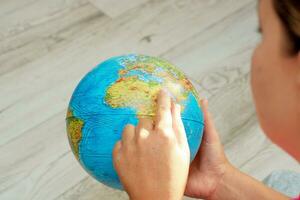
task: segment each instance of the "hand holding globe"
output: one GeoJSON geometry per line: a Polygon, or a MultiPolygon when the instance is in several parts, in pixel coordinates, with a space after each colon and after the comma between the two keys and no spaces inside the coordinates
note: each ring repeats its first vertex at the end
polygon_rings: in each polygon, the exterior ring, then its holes
{"type": "Polygon", "coordinates": [[[114,149],[114,164],[127,193],[131,199],[136,200],[140,199],[144,200],[151,199],[182,199],[183,193],[185,187],[185,195],[196,198],[211,199],[219,199],[216,195],[217,190],[225,173],[231,175],[235,171],[226,158],[217,132],[215,128],[208,110],[207,100],[202,100],[201,103],[205,119],[205,131],[204,140],[195,158],[189,166],[189,150],[186,136],[180,116],[180,106],[175,104],[166,94],[161,93],[158,98],[158,111],[153,124],[151,119],[142,119],[137,126],[127,125],[122,134],[122,140],[117,143],[114,149]]]}

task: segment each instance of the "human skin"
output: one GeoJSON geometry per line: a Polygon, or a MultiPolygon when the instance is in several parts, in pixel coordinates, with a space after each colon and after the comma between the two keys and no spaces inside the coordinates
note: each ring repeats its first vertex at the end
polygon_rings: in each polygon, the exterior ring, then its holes
{"type": "MultiPolygon", "coordinates": [[[[299,155],[300,151],[299,146],[299,123],[300,99],[300,58],[299,54],[291,54],[289,49],[287,37],[284,28],[274,10],[272,0],[261,0],[258,7],[259,11],[260,27],[262,38],[255,51],[252,58],[251,77],[251,84],[258,117],[261,125],[266,134],[272,141],[280,146],[299,161],[299,155]]],[[[209,199],[286,199],[289,198],[265,186],[260,182],[241,172],[229,163],[226,159],[222,158],[223,152],[220,153],[221,143],[218,141],[217,132],[214,128],[207,128],[204,135],[214,135],[212,140],[208,144],[217,142],[212,149],[204,142],[200,148],[199,155],[191,165],[190,172],[185,194],[193,197],[209,199]],[[213,165],[216,170],[209,173],[204,169],[207,164],[213,165]],[[207,179],[210,184],[200,184],[204,177],[207,179]],[[219,176],[208,177],[207,174],[215,173],[219,176]],[[209,154],[209,152],[213,152],[214,148],[216,153],[209,154]]],[[[208,126],[213,127],[213,123],[208,113],[206,112],[206,118],[208,126]]]]}
{"type": "Polygon", "coordinates": [[[300,139],[300,68],[300,52],[291,53],[290,48],[291,45],[284,27],[276,13],[271,0],[261,0],[259,3],[259,15],[262,39],[253,54],[252,60],[251,77],[251,81],[252,91],[260,124],[266,135],[275,143],[281,147],[300,162],[300,147],[299,143],[300,139]]]}
{"type": "MultiPolygon", "coordinates": [[[[296,159],[300,161],[300,122],[300,53],[290,53],[289,41],[283,25],[276,14],[272,4],[272,0],[261,0],[259,3],[259,9],[260,27],[262,36],[261,41],[253,54],[251,72],[251,83],[256,110],[261,127],[270,139],[285,150],[296,159]]],[[[191,163],[187,180],[181,177],[180,169],[171,169],[174,164],[172,159],[164,165],[170,165],[160,172],[176,175],[179,174],[178,179],[174,178],[172,180],[177,182],[178,188],[174,187],[171,189],[164,186],[167,191],[173,190],[174,193],[180,194],[182,184],[178,184],[178,182],[186,183],[185,188],[185,195],[196,198],[211,199],[228,199],[232,200],[237,199],[280,199],[289,199],[289,198],[267,187],[258,181],[240,171],[231,164],[226,157],[216,129],[211,116],[208,111],[208,105],[206,100],[201,101],[205,122],[205,127],[203,139],[201,146],[195,158],[191,163]],[[164,171],[169,168],[168,172],[164,171]]],[[[129,169],[123,165],[119,165],[118,173],[123,172],[124,177],[134,180],[133,175],[128,175],[125,171],[129,169]]],[[[141,200],[152,194],[145,191],[143,186],[143,190],[138,191],[141,200]]],[[[127,188],[140,186],[136,181],[128,181],[127,188]]],[[[158,187],[161,179],[149,181],[158,187]]],[[[149,156],[152,162],[157,162],[160,158],[154,158],[149,156]]],[[[155,199],[165,199],[158,193],[155,199]]],[[[168,149],[162,148],[159,152],[168,152],[168,149]]],[[[134,176],[141,177],[138,169],[134,176]]],[[[147,165],[142,165],[144,170],[149,169],[147,165]]],[[[135,157],[133,155],[127,157],[129,162],[130,158],[135,157]]],[[[147,176],[143,180],[149,180],[147,176]]]]}
{"type": "Polygon", "coordinates": [[[178,200],[182,198],[187,179],[189,168],[190,153],[184,128],[181,118],[181,108],[179,104],[175,104],[167,93],[163,90],[158,94],[157,105],[157,110],[154,122],[149,118],[143,118],[139,119],[139,123],[136,128],[132,125],[127,125],[123,131],[122,140],[117,143],[113,151],[114,163],[115,168],[123,185],[131,200],[151,200],[155,199],[174,200],[178,200]]]}
{"type": "MultiPolygon", "coordinates": [[[[258,6],[258,10],[260,22],[260,29],[262,36],[261,40],[253,54],[251,72],[251,83],[254,100],[260,124],[268,137],[299,161],[299,155],[300,151],[299,146],[299,133],[300,109],[300,58],[299,53],[291,54],[290,52],[288,40],[284,27],[281,23],[275,11],[271,0],[260,0],[258,6]]],[[[207,178],[207,172],[203,171],[204,167],[208,162],[202,158],[204,162],[199,162],[198,167],[199,170],[190,170],[188,182],[186,189],[186,195],[200,198],[215,199],[289,199],[277,192],[265,186],[260,182],[241,172],[229,163],[226,159],[222,158],[224,161],[222,170],[216,170],[214,172],[221,175],[217,178],[208,178],[210,182],[214,182],[213,186],[208,188],[198,184],[200,179],[194,177],[200,174],[207,178]],[[194,185],[188,183],[194,179],[194,185]],[[211,191],[207,195],[202,191],[211,191]]],[[[199,158],[206,157],[209,151],[205,150],[206,144],[200,148],[199,158]]],[[[213,127],[211,130],[206,130],[209,135],[218,135],[213,127]]],[[[217,152],[215,155],[210,155],[210,158],[216,158],[222,154],[217,152]]],[[[218,162],[214,162],[216,169],[220,168],[218,162]]],[[[195,168],[192,162],[191,169],[195,168]]],[[[220,149],[221,143],[218,147],[215,149],[220,149]]],[[[209,116],[206,120],[211,121],[209,116]]],[[[206,122],[210,124],[213,122],[206,122]]]]}

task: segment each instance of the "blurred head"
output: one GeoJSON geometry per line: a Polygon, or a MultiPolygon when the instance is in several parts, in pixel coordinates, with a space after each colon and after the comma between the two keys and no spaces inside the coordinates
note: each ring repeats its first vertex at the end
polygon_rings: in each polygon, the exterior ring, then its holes
{"type": "Polygon", "coordinates": [[[260,22],[261,40],[254,52],[252,60],[251,79],[252,90],[259,120],[262,128],[266,134],[272,141],[280,146],[299,161],[300,159],[300,0],[260,0],[258,8],[260,22]]]}

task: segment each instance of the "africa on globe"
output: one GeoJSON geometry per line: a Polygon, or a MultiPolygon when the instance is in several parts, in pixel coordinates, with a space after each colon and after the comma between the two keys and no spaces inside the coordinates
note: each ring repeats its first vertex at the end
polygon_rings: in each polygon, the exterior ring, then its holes
{"type": "Polygon", "coordinates": [[[70,101],[66,117],[67,133],[71,148],[76,158],[86,171],[97,180],[106,185],[118,189],[123,189],[113,165],[113,160],[112,153],[115,143],[121,139],[123,128],[128,124],[138,125],[139,119],[145,117],[154,117],[156,109],[156,100],[158,93],[162,88],[167,89],[173,100],[180,104],[182,108],[181,112],[181,116],[186,133],[191,154],[190,161],[195,157],[201,142],[204,124],[198,93],[186,76],[182,72],[169,62],[160,58],[142,55],[131,54],[122,56],[113,57],[99,64],[82,79],[74,91],[70,101]]]}

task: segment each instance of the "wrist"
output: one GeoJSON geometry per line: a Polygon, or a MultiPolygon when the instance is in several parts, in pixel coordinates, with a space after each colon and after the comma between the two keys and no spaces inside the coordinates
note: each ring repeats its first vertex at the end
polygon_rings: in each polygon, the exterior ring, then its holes
{"type": "Polygon", "coordinates": [[[137,198],[133,198],[129,196],[129,199],[132,200],[150,200],[157,199],[172,200],[182,200],[183,198],[183,194],[182,197],[178,198],[171,197],[169,198],[165,198],[159,195],[155,196],[152,195],[151,197],[146,197],[146,194],[145,197],[137,198]]]}
{"type": "Polygon", "coordinates": [[[141,195],[140,196],[132,195],[128,193],[127,193],[129,197],[130,200],[151,200],[156,199],[173,200],[182,200],[184,194],[180,195],[174,195],[174,193],[166,194],[163,193],[165,192],[154,192],[150,194],[148,193],[144,193],[141,195]]]}
{"type": "Polygon", "coordinates": [[[267,187],[260,182],[243,173],[236,168],[229,164],[227,169],[217,186],[215,190],[210,197],[209,200],[215,200],[228,199],[233,200],[248,199],[252,200],[253,199],[287,199],[289,198],[267,187]]]}
{"type": "Polygon", "coordinates": [[[214,190],[207,199],[211,200],[222,199],[219,197],[222,197],[223,189],[229,183],[233,176],[235,176],[235,175],[238,170],[234,166],[229,163],[227,163],[225,167],[224,173],[222,174],[220,179],[217,184],[214,190]]]}

